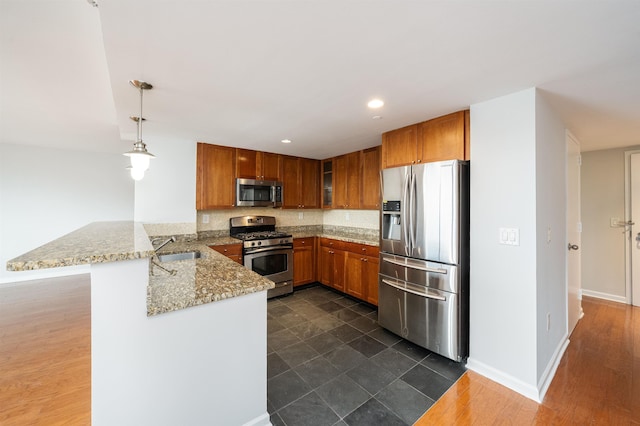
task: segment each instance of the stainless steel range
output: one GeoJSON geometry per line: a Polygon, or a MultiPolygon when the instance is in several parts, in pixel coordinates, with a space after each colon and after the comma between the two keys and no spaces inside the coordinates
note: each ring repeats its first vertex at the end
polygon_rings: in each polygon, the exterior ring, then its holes
{"type": "Polygon", "coordinates": [[[275,289],[268,290],[267,298],[271,298],[293,292],[293,236],[289,234],[275,231],[275,217],[267,216],[244,216],[230,218],[230,235],[243,241],[243,263],[245,267],[273,281],[276,285],[275,289]]]}

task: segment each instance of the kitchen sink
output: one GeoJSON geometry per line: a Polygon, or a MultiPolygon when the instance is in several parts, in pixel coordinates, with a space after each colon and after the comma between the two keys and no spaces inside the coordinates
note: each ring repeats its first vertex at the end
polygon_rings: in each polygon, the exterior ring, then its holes
{"type": "Polygon", "coordinates": [[[185,260],[190,260],[197,259],[201,257],[201,253],[193,251],[191,252],[178,253],[172,254],[168,254],[158,255],[158,260],[161,262],[167,262],[185,260]]]}

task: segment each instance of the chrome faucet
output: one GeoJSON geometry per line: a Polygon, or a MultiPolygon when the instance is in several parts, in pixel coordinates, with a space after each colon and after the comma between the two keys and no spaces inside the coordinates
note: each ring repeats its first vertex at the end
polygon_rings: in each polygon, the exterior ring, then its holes
{"type": "MultiPolygon", "coordinates": [[[[176,242],[176,237],[174,236],[172,236],[160,244],[154,249],[156,252],[166,245],[172,242],[176,242]]],[[[155,238],[151,240],[152,247],[155,244],[156,242],[161,240],[161,238],[155,238]]]]}

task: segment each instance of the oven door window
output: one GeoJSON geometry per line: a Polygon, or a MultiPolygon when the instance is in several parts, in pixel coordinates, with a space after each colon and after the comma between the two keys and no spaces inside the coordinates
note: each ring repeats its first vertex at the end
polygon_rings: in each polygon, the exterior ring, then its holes
{"type": "Polygon", "coordinates": [[[288,268],[288,257],[286,253],[279,253],[275,254],[267,254],[251,259],[251,269],[255,272],[263,276],[267,276],[276,274],[286,272],[288,268]]]}

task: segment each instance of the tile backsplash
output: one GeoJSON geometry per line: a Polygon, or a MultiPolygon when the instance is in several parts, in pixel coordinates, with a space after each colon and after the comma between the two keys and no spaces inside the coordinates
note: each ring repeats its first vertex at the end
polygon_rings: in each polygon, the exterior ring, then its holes
{"type": "Polygon", "coordinates": [[[274,216],[278,227],[293,227],[321,225],[341,226],[379,230],[379,212],[375,210],[288,210],[268,208],[248,208],[238,208],[226,210],[197,211],[197,232],[208,231],[229,230],[229,219],[236,216],[255,215],[274,216]],[[203,223],[206,214],[208,218],[208,223],[203,223]]]}

